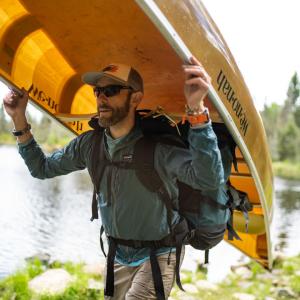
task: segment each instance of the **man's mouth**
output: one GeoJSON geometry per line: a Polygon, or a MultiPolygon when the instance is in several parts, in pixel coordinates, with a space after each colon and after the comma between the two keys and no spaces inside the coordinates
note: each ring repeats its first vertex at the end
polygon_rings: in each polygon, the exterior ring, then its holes
{"type": "Polygon", "coordinates": [[[99,114],[101,111],[101,113],[105,112],[109,112],[113,110],[110,108],[103,107],[99,107],[98,110],[99,114]]]}

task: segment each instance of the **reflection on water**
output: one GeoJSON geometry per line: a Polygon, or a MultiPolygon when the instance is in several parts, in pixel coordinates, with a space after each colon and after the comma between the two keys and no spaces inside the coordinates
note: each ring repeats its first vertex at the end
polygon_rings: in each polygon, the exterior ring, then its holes
{"type": "MultiPolygon", "coordinates": [[[[92,187],[87,171],[77,172],[64,176],[46,180],[40,180],[32,178],[15,147],[1,146],[0,151],[0,278],[5,276],[22,266],[25,258],[40,252],[51,254],[51,260],[96,262],[103,259],[99,245],[99,229],[100,225],[98,221],[90,222],[92,187]]],[[[298,254],[300,249],[300,240],[297,233],[300,223],[300,183],[276,179],[275,181],[277,202],[275,206],[275,210],[272,228],[272,240],[277,249],[283,250],[290,255],[298,254]]],[[[217,281],[224,278],[229,271],[231,265],[240,260],[246,260],[245,256],[227,243],[223,242],[210,252],[210,264],[208,270],[208,278],[212,281],[217,281]]],[[[183,264],[183,268],[195,269],[199,261],[204,262],[204,253],[187,247],[185,260],[183,264]]]]}
{"type": "Polygon", "coordinates": [[[278,209],[277,216],[275,219],[277,227],[276,229],[277,235],[277,244],[275,245],[275,249],[280,251],[289,252],[293,251],[293,254],[299,254],[294,252],[296,249],[299,253],[299,238],[297,235],[297,228],[299,228],[300,223],[299,219],[300,213],[300,183],[296,181],[289,181],[280,179],[276,179],[275,183],[276,189],[276,204],[278,209]]]}
{"type": "Polygon", "coordinates": [[[12,272],[24,263],[24,258],[31,256],[39,252],[45,252],[50,254],[52,259],[94,262],[101,260],[98,243],[99,222],[90,223],[92,186],[86,172],[77,172],[64,176],[46,180],[40,180],[32,178],[15,147],[0,147],[0,269],[0,278],[12,272]]]}

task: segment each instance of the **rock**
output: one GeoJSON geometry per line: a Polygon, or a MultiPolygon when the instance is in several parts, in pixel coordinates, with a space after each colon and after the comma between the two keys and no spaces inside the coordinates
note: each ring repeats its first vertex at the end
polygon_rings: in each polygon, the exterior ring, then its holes
{"type": "Polygon", "coordinates": [[[279,276],[283,274],[283,270],[281,269],[274,269],[273,271],[272,269],[272,274],[276,276],[279,276]]]}
{"type": "Polygon", "coordinates": [[[33,261],[38,260],[44,265],[48,265],[51,257],[50,256],[48,253],[38,253],[34,255],[25,259],[28,262],[35,262],[33,261]]]}
{"type": "Polygon", "coordinates": [[[103,290],[104,286],[102,282],[100,281],[98,281],[94,279],[89,279],[88,282],[88,289],[95,290],[103,290]]]}
{"type": "Polygon", "coordinates": [[[289,287],[286,287],[282,288],[277,288],[275,291],[275,293],[276,297],[281,298],[296,299],[297,297],[297,296],[289,287]]]}
{"type": "Polygon", "coordinates": [[[239,276],[244,279],[250,279],[252,276],[252,272],[246,267],[239,267],[241,268],[237,268],[235,271],[235,275],[236,274],[239,276]]]}
{"type": "Polygon", "coordinates": [[[256,298],[255,296],[250,294],[244,293],[234,293],[233,296],[234,299],[241,300],[255,300],[256,298]]]}
{"type": "Polygon", "coordinates": [[[249,281],[240,281],[238,284],[239,287],[245,289],[249,288],[253,283],[249,281]]]}
{"type": "Polygon", "coordinates": [[[289,278],[286,276],[281,276],[283,277],[273,279],[272,284],[274,285],[272,286],[278,287],[282,287],[289,286],[289,278]]]}
{"type": "Polygon", "coordinates": [[[49,270],[48,270],[42,274],[32,279],[29,283],[29,288],[34,292],[38,294],[52,294],[50,295],[62,293],[67,287],[74,279],[73,278],[66,270],[62,269],[51,269],[49,270]]]}
{"type": "Polygon", "coordinates": [[[102,263],[99,263],[95,264],[88,264],[83,267],[83,272],[84,272],[90,275],[103,276],[104,272],[104,265],[102,263]]]}
{"type": "Polygon", "coordinates": [[[217,285],[206,280],[198,280],[195,284],[198,289],[213,290],[214,290],[214,291],[218,289],[218,286],[217,285]]]}
{"type": "Polygon", "coordinates": [[[264,281],[273,280],[275,277],[275,275],[269,272],[265,272],[267,273],[258,274],[256,275],[256,279],[264,281]]]}
{"type": "Polygon", "coordinates": [[[237,269],[241,268],[245,268],[249,269],[248,264],[246,263],[242,263],[244,264],[235,265],[230,267],[230,268],[232,272],[236,272],[237,269]]]}
{"type": "Polygon", "coordinates": [[[192,284],[187,283],[183,285],[183,289],[188,293],[198,293],[198,290],[196,286],[192,284]]]}

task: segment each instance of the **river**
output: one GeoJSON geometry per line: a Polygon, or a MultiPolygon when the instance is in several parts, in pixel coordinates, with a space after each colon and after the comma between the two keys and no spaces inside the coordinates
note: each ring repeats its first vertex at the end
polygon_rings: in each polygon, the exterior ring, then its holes
{"type": "MultiPolygon", "coordinates": [[[[23,266],[26,258],[38,253],[49,253],[52,260],[68,261],[92,263],[104,261],[99,244],[99,233],[100,221],[90,222],[92,187],[87,171],[76,172],[68,175],[47,180],[32,179],[15,146],[0,146],[0,278],[7,276],[23,266]]],[[[275,210],[271,233],[274,247],[288,255],[295,255],[300,253],[300,239],[299,235],[300,221],[300,182],[275,178],[275,210]]],[[[210,251],[210,263],[208,267],[208,279],[216,282],[222,280],[229,272],[230,266],[248,260],[243,254],[225,242],[223,242],[210,251]]],[[[190,269],[195,269],[198,261],[203,262],[204,256],[203,252],[187,247],[183,268],[190,269]]]]}

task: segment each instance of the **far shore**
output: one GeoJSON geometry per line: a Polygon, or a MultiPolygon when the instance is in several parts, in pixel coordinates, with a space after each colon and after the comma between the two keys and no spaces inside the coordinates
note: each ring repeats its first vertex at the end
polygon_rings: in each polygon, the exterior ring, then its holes
{"type": "MultiPolygon", "coordinates": [[[[273,161],[272,165],[274,174],[276,176],[284,179],[295,180],[300,180],[300,162],[284,161],[273,161]]],[[[61,148],[67,143],[68,139],[63,139],[59,140],[55,140],[55,143],[44,143],[41,145],[44,150],[48,153],[61,148]]],[[[3,145],[16,145],[16,140],[9,134],[0,134],[0,146],[3,145]]]]}

